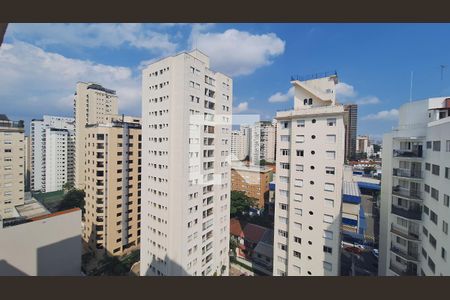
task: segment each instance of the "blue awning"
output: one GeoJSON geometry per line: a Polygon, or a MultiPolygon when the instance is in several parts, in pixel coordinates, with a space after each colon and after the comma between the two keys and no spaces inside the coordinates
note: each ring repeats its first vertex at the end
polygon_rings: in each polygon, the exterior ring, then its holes
{"type": "Polygon", "coordinates": [[[342,237],[343,241],[348,242],[354,243],[355,242],[364,243],[364,235],[357,233],[347,231],[343,230],[342,233],[342,237]]]}
{"type": "Polygon", "coordinates": [[[275,181],[274,183],[273,181],[269,183],[269,190],[271,191],[275,191],[275,181]]]}
{"type": "Polygon", "coordinates": [[[345,225],[352,226],[358,226],[358,220],[346,218],[343,217],[342,219],[342,223],[345,225]]]}
{"type": "Polygon", "coordinates": [[[370,183],[366,182],[358,182],[358,185],[360,189],[369,189],[379,191],[381,190],[381,185],[379,184],[370,183]]]}
{"type": "Polygon", "coordinates": [[[363,206],[360,206],[359,219],[359,233],[364,235],[366,228],[367,230],[367,225],[365,215],[363,206]]]}
{"type": "Polygon", "coordinates": [[[356,204],[360,204],[361,202],[360,191],[357,183],[352,181],[348,182],[344,181],[343,184],[343,196],[342,198],[343,202],[347,203],[356,204]]]}
{"type": "Polygon", "coordinates": [[[342,199],[344,203],[359,204],[361,203],[361,197],[357,196],[350,195],[344,194],[342,199]]]}

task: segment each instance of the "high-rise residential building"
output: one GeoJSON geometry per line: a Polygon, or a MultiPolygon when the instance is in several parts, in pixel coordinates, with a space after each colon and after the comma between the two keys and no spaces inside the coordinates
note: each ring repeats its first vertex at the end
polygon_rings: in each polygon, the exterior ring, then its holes
{"type": "Polygon", "coordinates": [[[25,136],[24,139],[24,156],[25,160],[24,167],[25,187],[25,191],[28,192],[30,191],[31,173],[31,140],[30,136],[25,136]]]}
{"type": "Polygon", "coordinates": [[[250,126],[241,126],[240,130],[233,130],[231,133],[231,160],[238,160],[242,161],[249,157],[250,143],[250,126]]]}
{"type": "Polygon", "coordinates": [[[275,127],[271,121],[259,121],[254,124],[251,128],[251,138],[250,155],[250,159],[252,164],[259,165],[260,161],[264,160],[267,162],[274,162],[275,158],[275,127]]]}
{"type": "Polygon", "coordinates": [[[275,210],[274,223],[275,227],[274,248],[274,276],[307,276],[340,275],[340,256],[341,240],[340,236],[342,188],[345,140],[344,107],[336,103],[335,90],[338,75],[334,74],[324,77],[313,76],[302,80],[295,80],[291,82],[295,89],[293,110],[277,113],[277,154],[275,184],[275,210]]]}
{"type": "Polygon", "coordinates": [[[228,275],[229,257],[229,233],[231,152],[232,79],[221,73],[210,70],[209,57],[197,50],[187,53],[182,53],[156,61],[143,70],[142,103],[143,168],[142,183],[142,208],[141,275],[228,275]]]}
{"type": "Polygon", "coordinates": [[[83,238],[95,254],[122,255],[130,250],[136,249],[140,242],[141,196],[141,126],[139,118],[115,116],[111,118],[109,123],[87,125],[85,129],[86,135],[86,152],[85,209],[86,208],[83,231],[83,238]]]}
{"type": "Polygon", "coordinates": [[[24,166],[25,162],[24,143],[24,121],[11,121],[5,114],[0,114],[0,218],[6,218],[13,217],[15,213],[15,206],[19,205],[24,203],[24,166]]]}
{"type": "Polygon", "coordinates": [[[31,162],[30,187],[32,191],[51,192],[63,189],[64,184],[74,182],[74,152],[75,148],[74,139],[74,119],[66,117],[46,116],[39,120],[34,119],[31,123],[30,133],[31,141],[31,162]]]}
{"type": "Polygon", "coordinates": [[[356,153],[357,123],[357,118],[358,108],[357,104],[348,104],[344,106],[344,110],[349,113],[346,116],[345,124],[346,124],[345,147],[345,156],[346,160],[350,160],[354,159],[356,153]]]}
{"type": "Polygon", "coordinates": [[[367,154],[369,146],[370,146],[370,141],[368,136],[358,136],[357,138],[356,149],[356,153],[365,153],[367,154]]]}
{"type": "Polygon", "coordinates": [[[118,98],[115,91],[105,88],[98,84],[92,83],[78,82],[76,88],[74,99],[75,134],[75,187],[82,189],[84,189],[85,175],[85,144],[86,134],[85,129],[86,125],[103,123],[107,122],[107,115],[118,115],[118,98]]]}
{"type": "Polygon", "coordinates": [[[380,246],[379,275],[420,275],[424,276],[441,275],[450,276],[450,262],[449,258],[450,244],[448,224],[450,219],[450,98],[438,97],[404,104],[399,110],[399,126],[390,133],[385,134],[383,138],[381,203],[380,210],[380,246]]]}
{"type": "Polygon", "coordinates": [[[256,205],[260,208],[264,208],[266,203],[268,203],[269,199],[269,182],[271,181],[272,169],[268,167],[264,166],[247,166],[243,164],[238,162],[232,163],[231,176],[231,190],[236,191],[242,191],[249,197],[256,199],[257,201],[256,205]]]}

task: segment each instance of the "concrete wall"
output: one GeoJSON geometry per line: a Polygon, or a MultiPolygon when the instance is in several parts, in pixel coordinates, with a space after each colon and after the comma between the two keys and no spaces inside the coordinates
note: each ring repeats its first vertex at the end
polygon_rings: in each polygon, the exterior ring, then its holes
{"type": "Polygon", "coordinates": [[[81,252],[82,248],[81,239],[81,210],[73,210],[65,213],[27,223],[0,229],[0,243],[1,247],[0,256],[0,276],[26,275],[35,276],[81,276],[81,252]]]}

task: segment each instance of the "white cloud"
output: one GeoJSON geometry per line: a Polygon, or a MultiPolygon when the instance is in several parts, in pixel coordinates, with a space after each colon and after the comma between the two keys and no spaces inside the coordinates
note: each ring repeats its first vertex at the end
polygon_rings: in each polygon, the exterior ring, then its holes
{"type": "Polygon", "coordinates": [[[244,112],[249,110],[249,107],[248,102],[241,102],[243,103],[239,103],[237,107],[233,107],[233,113],[239,113],[244,112]]]}
{"type": "Polygon", "coordinates": [[[73,114],[73,96],[77,81],[90,81],[99,83],[108,88],[116,90],[119,97],[119,104],[120,110],[127,114],[140,115],[140,105],[141,83],[139,78],[134,76],[131,69],[126,67],[98,64],[90,61],[68,58],[62,55],[45,51],[37,46],[21,42],[17,42],[12,44],[4,43],[0,49],[0,106],[5,113],[16,114],[20,113],[24,118],[41,118],[43,113],[69,116],[73,114]]]}
{"type": "Polygon", "coordinates": [[[378,113],[366,115],[367,116],[362,117],[362,120],[367,120],[365,121],[374,120],[396,120],[398,117],[398,110],[396,109],[393,109],[389,110],[379,111],[378,113]]]}
{"type": "Polygon", "coordinates": [[[372,96],[369,96],[361,98],[356,101],[356,104],[361,105],[373,104],[377,104],[381,103],[380,99],[378,97],[372,96]]]}
{"type": "Polygon", "coordinates": [[[215,33],[203,32],[205,28],[209,28],[211,25],[200,24],[193,27],[190,39],[191,48],[196,48],[208,55],[211,60],[212,68],[231,76],[249,75],[259,68],[271,64],[273,58],[284,53],[285,46],[285,42],[272,33],[258,35],[254,35],[244,31],[239,31],[235,29],[229,29],[222,33],[215,33]]]}
{"type": "Polygon", "coordinates": [[[90,48],[104,47],[115,48],[125,45],[137,48],[144,49],[165,54],[172,53],[177,50],[177,44],[170,40],[170,34],[157,32],[142,24],[134,24],[127,23],[123,24],[23,24],[10,24],[6,35],[14,40],[21,40],[31,42],[41,47],[56,45],[67,47],[90,48]]]}
{"type": "Polygon", "coordinates": [[[269,97],[268,102],[273,103],[288,102],[286,101],[293,100],[294,94],[294,87],[292,87],[287,91],[289,92],[285,93],[278,92],[269,97]]]}
{"type": "Polygon", "coordinates": [[[353,86],[349,84],[343,82],[339,82],[336,86],[336,95],[338,98],[341,97],[345,98],[350,97],[355,97],[357,94],[353,86]]]}

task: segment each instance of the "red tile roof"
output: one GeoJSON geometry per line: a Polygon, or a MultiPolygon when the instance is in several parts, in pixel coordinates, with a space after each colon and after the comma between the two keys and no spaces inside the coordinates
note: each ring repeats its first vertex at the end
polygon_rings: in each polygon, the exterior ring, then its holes
{"type": "Polygon", "coordinates": [[[241,223],[242,222],[235,218],[231,218],[230,221],[230,234],[234,236],[238,236],[242,237],[243,235],[243,231],[241,223]]]}
{"type": "Polygon", "coordinates": [[[244,229],[244,239],[245,239],[251,242],[257,243],[260,241],[267,229],[267,228],[254,224],[249,223],[249,224],[246,225],[244,229]]]}

